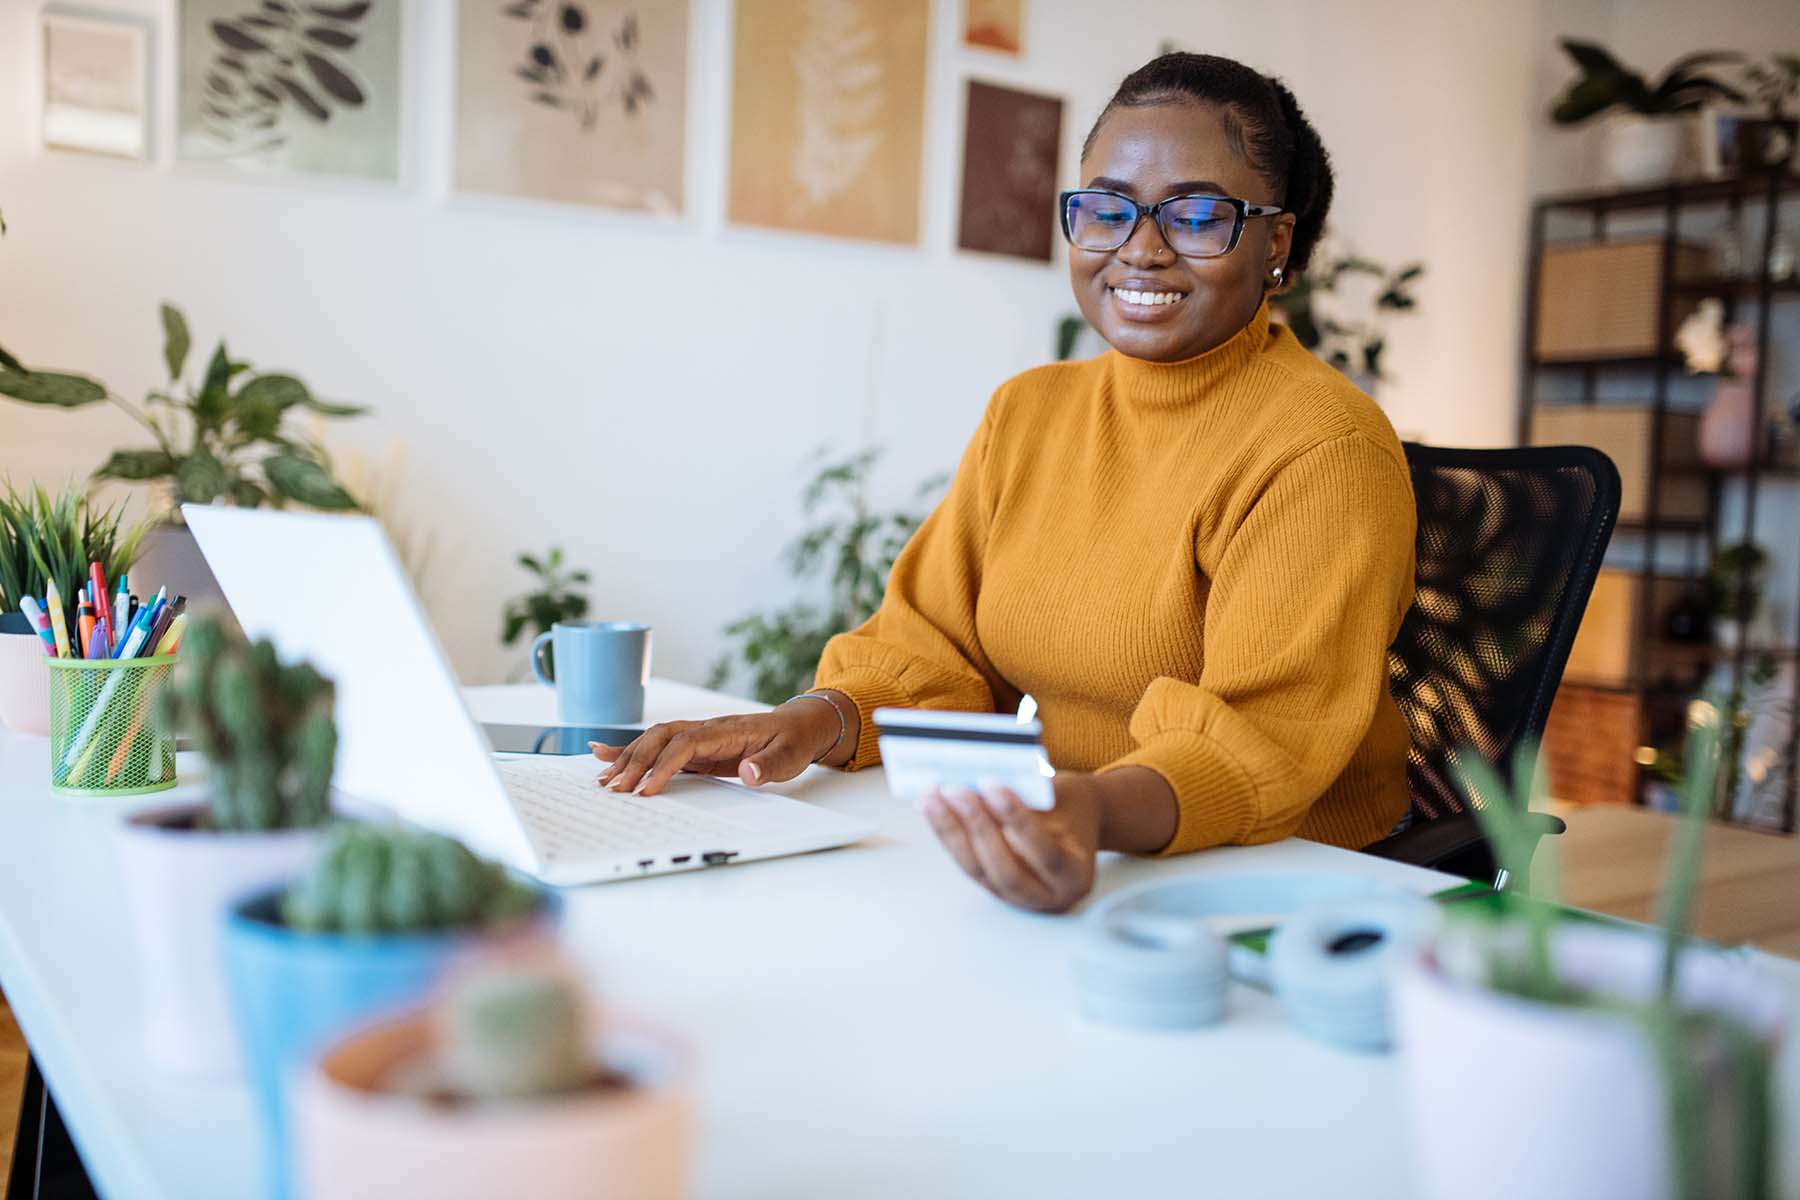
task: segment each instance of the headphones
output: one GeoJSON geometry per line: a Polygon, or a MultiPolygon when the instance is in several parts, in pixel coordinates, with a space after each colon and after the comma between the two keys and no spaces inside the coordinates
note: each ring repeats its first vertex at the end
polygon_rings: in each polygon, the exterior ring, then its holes
{"type": "Polygon", "coordinates": [[[1225,1014],[1231,978],[1272,991],[1291,1025],[1320,1040],[1348,1049],[1383,1050],[1392,1042],[1387,993],[1394,970],[1412,955],[1435,925],[1436,906],[1417,895],[1358,877],[1317,872],[1224,873],[1209,872],[1132,888],[1100,904],[1085,919],[1073,965],[1079,1008],[1096,1022],[1146,1029],[1196,1028],[1218,1023],[1225,1014]],[[1207,918],[1289,913],[1269,940],[1266,956],[1250,945],[1228,943],[1207,925],[1207,918]]]}

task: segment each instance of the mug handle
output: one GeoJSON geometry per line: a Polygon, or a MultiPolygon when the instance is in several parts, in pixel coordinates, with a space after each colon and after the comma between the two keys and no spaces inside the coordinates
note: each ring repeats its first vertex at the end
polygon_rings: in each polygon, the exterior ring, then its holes
{"type": "Polygon", "coordinates": [[[553,667],[549,673],[545,671],[543,652],[551,641],[554,633],[546,631],[535,638],[532,644],[530,656],[530,663],[533,673],[539,681],[547,686],[555,686],[553,667]]]}

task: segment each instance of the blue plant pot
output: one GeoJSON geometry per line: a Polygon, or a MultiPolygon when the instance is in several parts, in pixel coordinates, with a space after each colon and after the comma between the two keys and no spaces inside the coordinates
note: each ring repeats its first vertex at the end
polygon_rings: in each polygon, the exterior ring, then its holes
{"type": "Polygon", "coordinates": [[[536,915],[499,929],[425,934],[377,935],[328,934],[290,930],[279,917],[283,887],[256,894],[233,907],[226,921],[226,971],[246,1067],[263,1119],[267,1141],[268,1195],[283,1199],[291,1194],[292,1184],[286,1125],[286,1096],[295,1070],[337,1036],[388,1012],[417,1003],[449,965],[492,943],[543,932],[555,923],[561,904],[547,892],[536,915]]]}

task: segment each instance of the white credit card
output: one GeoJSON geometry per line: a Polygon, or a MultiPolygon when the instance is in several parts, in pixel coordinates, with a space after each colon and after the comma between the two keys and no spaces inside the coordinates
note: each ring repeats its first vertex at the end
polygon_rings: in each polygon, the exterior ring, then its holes
{"type": "Polygon", "coordinates": [[[872,718],[879,732],[878,745],[891,793],[910,803],[930,790],[1009,788],[1031,809],[1047,812],[1054,807],[1053,770],[1042,747],[1042,724],[1036,721],[1020,722],[1013,715],[893,708],[876,709],[872,718]]]}

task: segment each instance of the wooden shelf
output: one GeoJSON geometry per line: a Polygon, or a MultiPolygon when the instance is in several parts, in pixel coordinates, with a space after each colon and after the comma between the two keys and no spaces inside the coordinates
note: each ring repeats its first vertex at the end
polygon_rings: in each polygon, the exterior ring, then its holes
{"type": "MultiPolygon", "coordinates": [[[[1703,534],[1710,529],[1710,521],[1691,519],[1659,518],[1655,523],[1656,533],[1703,534]]],[[[1620,531],[1631,532],[1648,532],[1651,524],[1645,519],[1620,519],[1616,524],[1615,528],[1620,531]]]]}
{"type": "MultiPolygon", "coordinates": [[[[1682,182],[1626,191],[1588,191],[1558,194],[1539,198],[1535,203],[1540,209],[1591,212],[1613,212],[1722,203],[1732,200],[1755,201],[1765,198],[1771,186],[1771,175],[1761,174],[1722,179],[1682,182]]],[[[1773,176],[1774,187],[1783,197],[1800,193],[1800,176],[1788,175],[1773,176]]]]}
{"type": "MultiPolygon", "coordinates": [[[[1751,467],[1720,469],[1701,464],[1666,464],[1662,469],[1665,474],[1674,475],[1728,478],[1740,478],[1751,474],[1751,467]]],[[[1760,463],[1755,466],[1755,474],[1761,478],[1774,478],[1789,479],[1800,478],[1800,465],[1785,463],[1760,463]]]]}
{"type": "MultiPolygon", "coordinates": [[[[1670,292],[1677,295],[1696,296],[1731,296],[1753,300],[1760,292],[1761,282],[1753,277],[1712,277],[1673,280],[1670,284],[1670,292]]],[[[1800,277],[1769,281],[1769,287],[1772,295],[1783,298],[1800,296],[1800,277]]]]}
{"type": "Polygon", "coordinates": [[[1660,355],[1641,355],[1572,359],[1531,359],[1528,364],[1533,370],[1556,370],[1653,369],[1660,365],[1674,369],[1682,366],[1682,360],[1671,352],[1660,355]]]}

